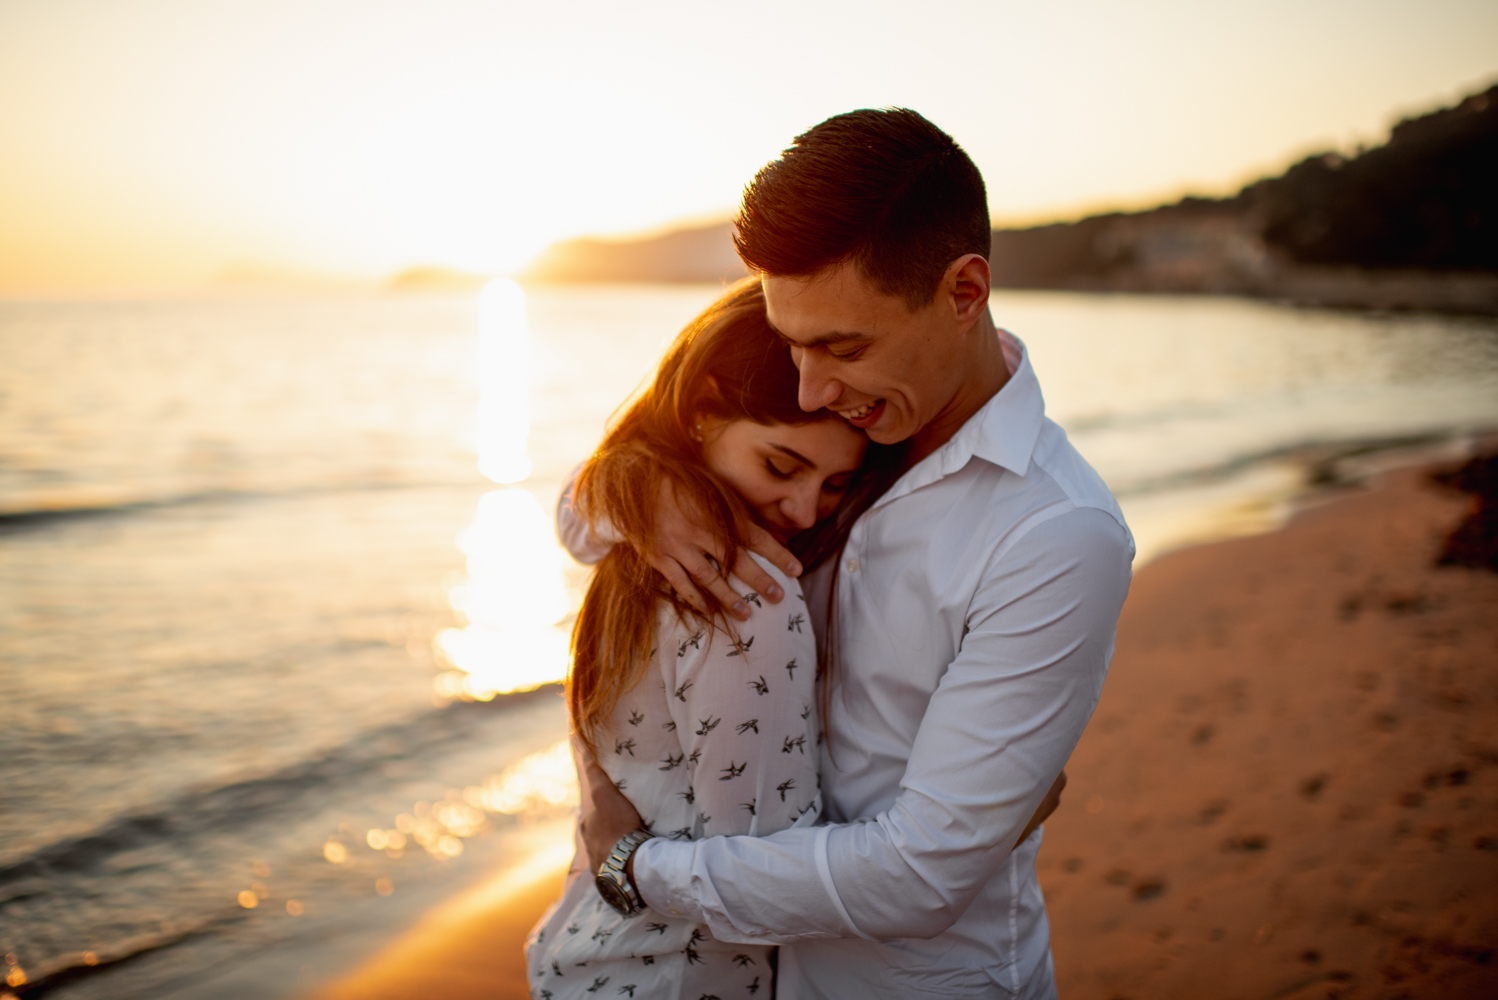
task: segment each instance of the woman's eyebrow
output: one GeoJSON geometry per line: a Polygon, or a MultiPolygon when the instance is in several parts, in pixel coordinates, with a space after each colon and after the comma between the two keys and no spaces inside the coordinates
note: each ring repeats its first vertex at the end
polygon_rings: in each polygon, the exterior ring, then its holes
{"type": "Polygon", "coordinates": [[[811,469],[817,469],[816,463],[805,456],[785,446],[773,443],[768,443],[770,447],[805,465],[811,469]]]}

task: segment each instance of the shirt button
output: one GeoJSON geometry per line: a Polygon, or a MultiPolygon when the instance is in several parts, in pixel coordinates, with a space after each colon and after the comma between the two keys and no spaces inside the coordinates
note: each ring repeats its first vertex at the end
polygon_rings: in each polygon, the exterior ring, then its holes
{"type": "Polygon", "coordinates": [[[858,561],[859,560],[850,558],[847,561],[845,565],[846,570],[851,573],[859,571],[860,565],[858,561]]]}

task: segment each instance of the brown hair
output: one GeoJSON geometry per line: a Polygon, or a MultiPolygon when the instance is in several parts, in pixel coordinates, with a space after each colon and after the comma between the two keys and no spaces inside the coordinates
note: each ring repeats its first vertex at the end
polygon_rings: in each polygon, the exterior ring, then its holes
{"type": "MultiPolygon", "coordinates": [[[[681,505],[698,511],[714,530],[720,552],[743,547],[753,516],[746,504],[707,470],[691,428],[702,417],[795,425],[840,418],[826,410],[803,412],[797,400],[799,377],[787,347],[767,323],[761,284],[753,278],[740,282],[686,326],[667,350],[650,385],[618,415],[600,447],[581,468],[574,494],[574,505],[593,526],[604,520],[623,540],[599,563],[574,626],[567,699],[576,732],[589,750],[622,696],[638,682],[651,656],[658,609],[664,601],[680,616],[732,634],[732,625],[721,610],[706,619],[691,608],[639,554],[653,549],[657,492],[663,479],[669,480],[681,505]]],[[[844,495],[837,514],[795,537],[790,547],[808,570],[840,549],[854,520],[887,486],[901,450],[870,445],[864,465],[844,495]]]]}
{"type": "Polygon", "coordinates": [[[916,112],[902,108],[858,110],[830,118],[796,137],[780,158],[763,167],[746,190],[736,224],[735,246],[749,269],[782,277],[806,277],[851,260],[878,291],[903,298],[911,310],[930,303],[949,264],[966,253],[989,257],[992,235],[983,180],[974,163],[954,140],[916,112]]]}

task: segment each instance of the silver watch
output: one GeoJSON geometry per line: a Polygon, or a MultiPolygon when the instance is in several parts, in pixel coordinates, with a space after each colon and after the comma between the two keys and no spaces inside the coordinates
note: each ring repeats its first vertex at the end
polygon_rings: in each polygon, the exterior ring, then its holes
{"type": "Polygon", "coordinates": [[[618,841],[599,869],[595,879],[595,884],[602,899],[624,916],[631,916],[645,909],[645,903],[625,872],[625,866],[639,846],[655,835],[644,829],[638,829],[627,834],[618,841]]]}

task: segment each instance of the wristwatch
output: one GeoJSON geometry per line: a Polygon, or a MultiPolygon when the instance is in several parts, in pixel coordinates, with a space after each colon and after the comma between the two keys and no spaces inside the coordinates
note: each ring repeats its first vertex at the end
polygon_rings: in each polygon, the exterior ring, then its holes
{"type": "Polygon", "coordinates": [[[638,829],[627,834],[619,840],[599,869],[594,882],[602,899],[622,915],[631,916],[645,909],[645,903],[626,873],[625,866],[639,846],[655,835],[644,829],[638,829]]]}

